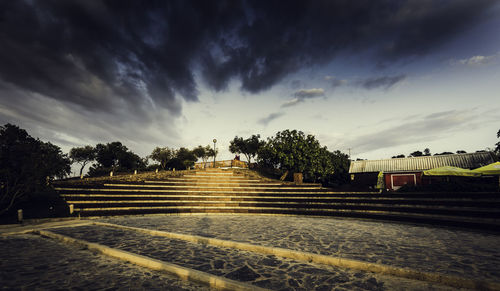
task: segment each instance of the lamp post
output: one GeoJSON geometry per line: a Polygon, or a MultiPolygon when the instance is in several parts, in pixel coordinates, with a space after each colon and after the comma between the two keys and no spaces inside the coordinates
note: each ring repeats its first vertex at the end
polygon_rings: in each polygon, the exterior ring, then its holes
{"type": "Polygon", "coordinates": [[[213,141],[214,145],[214,157],[213,168],[217,167],[216,166],[216,143],[217,141],[214,137],[213,141]]]}

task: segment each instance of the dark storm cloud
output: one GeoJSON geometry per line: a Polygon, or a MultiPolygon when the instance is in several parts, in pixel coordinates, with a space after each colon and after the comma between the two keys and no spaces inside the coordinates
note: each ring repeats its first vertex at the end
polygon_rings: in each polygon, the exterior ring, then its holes
{"type": "Polygon", "coordinates": [[[357,82],[357,86],[358,85],[366,89],[372,89],[381,88],[388,89],[395,85],[397,83],[402,81],[406,79],[406,75],[399,75],[395,76],[386,76],[370,78],[362,80],[357,82]]]}
{"type": "Polygon", "coordinates": [[[77,104],[86,109],[105,112],[122,110],[144,112],[148,101],[177,115],[181,111],[180,99],[196,102],[198,94],[195,73],[201,72],[201,78],[216,91],[225,89],[232,78],[241,80],[242,90],[255,93],[268,89],[291,73],[308,66],[328,62],[339,52],[372,49],[377,52],[374,63],[422,55],[484,18],[485,11],[497,2],[493,0],[463,0],[433,1],[429,0],[385,1],[233,1],[185,1],[55,1],[6,1],[0,1],[0,79],[25,90],[42,94],[55,99],[77,104]]]}

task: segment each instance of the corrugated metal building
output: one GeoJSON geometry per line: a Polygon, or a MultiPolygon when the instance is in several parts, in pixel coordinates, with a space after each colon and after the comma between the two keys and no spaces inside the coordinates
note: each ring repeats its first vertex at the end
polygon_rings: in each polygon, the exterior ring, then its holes
{"type": "Polygon", "coordinates": [[[422,184],[422,172],[427,170],[444,166],[450,166],[471,169],[477,168],[495,162],[495,155],[490,152],[479,152],[477,153],[472,153],[445,155],[387,159],[381,160],[372,160],[352,161],[350,167],[349,172],[351,175],[351,179],[354,183],[368,185],[375,185],[378,173],[383,171],[386,188],[390,190],[395,190],[402,186],[407,184],[412,185],[417,185],[422,184]]]}

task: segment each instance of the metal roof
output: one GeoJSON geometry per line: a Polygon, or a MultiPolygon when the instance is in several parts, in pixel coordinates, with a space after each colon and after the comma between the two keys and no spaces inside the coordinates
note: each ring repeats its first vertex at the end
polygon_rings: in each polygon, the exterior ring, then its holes
{"type": "Polygon", "coordinates": [[[449,166],[458,167],[466,169],[473,169],[495,162],[495,157],[493,153],[489,152],[480,152],[478,153],[471,153],[446,155],[428,156],[404,158],[398,158],[379,160],[370,160],[352,161],[350,165],[349,173],[385,172],[399,172],[422,171],[444,166],[449,166]]]}

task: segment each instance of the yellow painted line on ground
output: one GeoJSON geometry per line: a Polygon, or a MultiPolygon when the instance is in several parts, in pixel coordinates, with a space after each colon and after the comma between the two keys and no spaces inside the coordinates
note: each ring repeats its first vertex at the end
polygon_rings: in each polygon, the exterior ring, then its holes
{"type": "Polygon", "coordinates": [[[253,285],[243,283],[196,270],[187,268],[174,264],[151,258],[133,253],[78,239],[44,230],[35,230],[34,233],[47,237],[58,240],[65,243],[76,245],[81,247],[85,247],[90,250],[115,258],[154,270],[166,272],[179,278],[185,280],[200,283],[208,286],[213,289],[222,290],[254,291],[267,290],[253,285]]]}
{"type": "Polygon", "coordinates": [[[340,267],[355,269],[416,280],[441,284],[457,288],[465,288],[483,290],[500,290],[500,282],[491,282],[437,273],[424,272],[407,268],[402,268],[379,264],[360,261],[356,260],[304,252],[281,248],[261,246],[251,244],[192,235],[146,229],[99,222],[93,222],[94,225],[106,226],[121,229],[130,230],[155,236],[161,236],[174,239],[178,239],[191,242],[219,247],[224,247],[254,252],[267,255],[271,255],[298,260],[340,267]]]}

